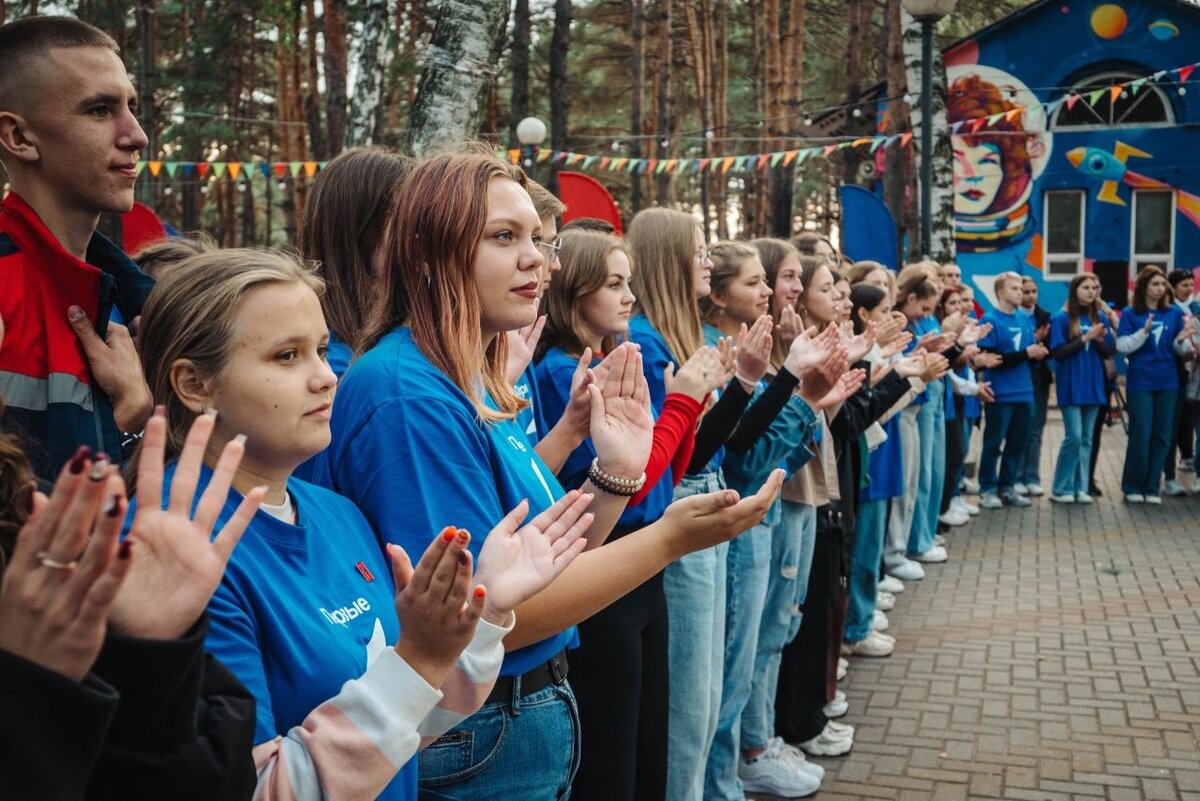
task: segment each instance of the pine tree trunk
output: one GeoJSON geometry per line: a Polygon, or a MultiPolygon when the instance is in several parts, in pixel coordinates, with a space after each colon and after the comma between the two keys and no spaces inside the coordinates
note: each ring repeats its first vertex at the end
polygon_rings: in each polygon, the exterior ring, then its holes
{"type": "MultiPolygon", "coordinates": [[[[897,257],[900,263],[908,259],[904,244],[907,238],[910,252],[915,244],[919,224],[915,210],[911,149],[894,142],[885,150],[884,184],[884,198],[893,216],[897,229],[897,241],[901,247],[897,257]]],[[[886,95],[895,99],[890,102],[887,113],[888,123],[885,132],[889,137],[912,130],[908,102],[903,98],[907,94],[912,96],[908,86],[904,60],[901,0],[887,0],[885,15],[886,61],[886,95]]],[[[920,255],[918,247],[914,255],[920,255]]]]}
{"type": "MultiPolygon", "coordinates": [[[[862,137],[871,135],[874,124],[874,119],[868,108],[858,108],[866,75],[867,60],[874,51],[870,37],[874,0],[849,0],[848,11],[849,33],[847,44],[846,77],[846,100],[853,107],[847,117],[846,134],[862,137]],[[858,117],[853,116],[854,109],[860,113],[858,117]]],[[[851,148],[842,151],[843,167],[842,181],[847,184],[861,183],[859,171],[861,165],[871,161],[874,157],[868,150],[861,148],[851,148]]]]}
{"type": "Polygon", "coordinates": [[[503,38],[508,10],[507,0],[442,0],[429,49],[429,56],[422,74],[412,109],[408,134],[408,151],[415,155],[423,155],[445,145],[464,141],[475,137],[478,131],[482,102],[492,81],[495,65],[493,55],[503,38]]]}
{"type": "Polygon", "coordinates": [[[347,106],[347,11],[346,0],[323,0],[324,46],[323,56],[326,97],[327,143],[327,156],[336,156],[343,148],[345,139],[347,106]]]}
{"type": "MultiPolygon", "coordinates": [[[[655,151],[657,159],[662,160],[669,158],[671,122],[671,98],[673,53],[672,42],[672,10],[673,0],[660,0],[659,25],[660,38],[658,43],[657,118],[655,151]]],[[[665,173],[657,173],[655,178],[656,192],[656,202],[660,205],[670,205],[671,176],[665,173]]]]}
{"type": "MultiPolygon", "coordinates": [[[[713,92],[714,98],[713,128],[714,140],[727,134],[726,128],[728,105],[729,63],[728,43],[729,39],[729,3],[718,0],[717,5],[715,72],[713,92]]],[[[727,187],[723,177],[714,177],[711,172],[706,172],[705,177],[713,186],[713,199],[717,221],[717,236],[721,239],[731,238],[728,226],[726,199],[727,187]]],[[[710,144],[709,156],[713,155],[710,144]]]]}
{"type": "MultiPolygon", "coordinates": [[[[632,55],[631,60],[632,82],[632,95],[630,105],[630,133],[632,137],[630,149],[632,158],[640,158],[642,153],[643,104],[645,75],[645,0],[633,0],[632,9],[632,55]]],[[[635,214],[643,208],[642,180],[640,175],[634,174],[631,178],[631,213],[635,214]]]]}
{"type": "Polygon", "coordinates": [[[347,146],[368,145],[373,144],[376,115],[383,96],[384,80],[388,67],[388,31],[390,16],[387,0],[369,0],[363,21],[361,38],[357,42],[359,48],[357,77],[354,97],[350,105],[347,135],[347,146]]]}
{"type": "Polygon", "coordinates": [[[314,5],[314,0],[305,0],[306,56],[306,90],[304,96],[305,117],[309,135],[311,150],[315,158],[322,160],[327,159],[327,152],[323,125],[322,127],[319,91],[318,50],[316,42],[317,36],[317,24],[314,5]]]}
{"type": "MultiPolygon", "coordinates": [[[[551,147],[556,150],[565,150],[568,145],[569,122],[568,59],[572,10],[571,0],[555,0],[555,17],[550,50],[549,78],[551,147]]],[[[557,195],[559,190],[557,178],[558,166],[551,163],[549,189],[557,195]]]]}
{"type": "Polygon", "coordinates": [[[513,30],[510,54],[510,73],[512,84],[510,110],[509,138],[511,146],[515,147],[519,144],[516,133],[517,124],[529,114],[530,97],[529,82],[529,54],[531,43],[531,26],[529,0],[516,0],[513,11],[513,30]]]}
{"type": "MultiPolygon", "coordinates": [[[[930,258],[945,263],[955,260],[953,200],[953,154],[946,113],[946,75],[940,52],[935,45],[932,75],[932,111],[930,123],[933,134],[933,152],[929,154],[932,167],[932,236],[928,251],[930,258]]],[[[921,24],[906,12],[902,11],[904,34],[904,55],[908,86],[921,90],[921,24]]],[[[920,175],[920,162],[927,155],[921,152],[921,133],[926,121],[921,118],[919,96],[914,91],[913,126],[914,135],[912,143],[915,160],[914,168],[920,175]]],[[[919,209],[920,192],[917,196],[919,209]]]]}

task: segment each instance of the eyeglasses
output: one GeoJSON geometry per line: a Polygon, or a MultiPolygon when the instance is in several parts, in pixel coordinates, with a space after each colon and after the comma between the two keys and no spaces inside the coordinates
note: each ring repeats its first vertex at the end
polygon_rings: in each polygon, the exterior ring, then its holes
{"type": "Polygon", "coordinates": [[[540,241],[537,246],[542,252],[548,264],[553,264],[559,260],[559,253],[561,249],[561,242],[540,241]]]}
{"type": "Polygon", "coordinates": [[[703,262],[709,260],[709,251],[707,247],[702,247],[696,251],[695,257],[697,261],[703,262]]]}

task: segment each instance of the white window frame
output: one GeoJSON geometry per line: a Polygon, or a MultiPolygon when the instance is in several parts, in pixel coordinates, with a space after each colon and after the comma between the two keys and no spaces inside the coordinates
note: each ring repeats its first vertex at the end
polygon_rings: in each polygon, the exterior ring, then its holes
{"type": "Polygon", "coordinates": [[[1045,190],[1043,197],[1043,252],[1042,257],[1043,271],[1042,280],[1068,282],[1083,271],[1084,265],[1083,249],[1086,242],[1087,193],[1082,190],[1069,189],[1045,190]],[[1049,248],[1049,207],[1051,196],[1073,194],[1080,197],[1079,237],[1080,251],[1071,253],[1050,253],[1049,248]],[[1071,274],[1055,273],[1051,271],[1051,261],[1065,261],[1073,258],[1076,264],[1075,272],[1071,274]]]}
{"type": "Polygon", "coordinates": [[[1176,234],[1176,200],[1175,191],[1168,189],[1134,189],[1132,193],[1133,197],[1131,209],[1130,222],[1130,283],[1134,281],[1139,270],[1138,263],[1155,264],[1163,267],[1165,272],[1169,272],[1174,269],[1174,258],[1176,234]],[[1148,193],[1169,194],[1170,198],[1169,233],[1169,243],[1170,251],[1166,253],[1140,253],[1136,251],[1136,240],[1137,208],[1140,197],[1148,193]]]}
{"type": "MultiPolygon", "coordinates": [[[[1148,81],[1139,88],[1139,93],[1148,92],[1158,95],[1163,105],[1167,120],[1160,122],[1112,123],[1100,122],[1083,125],[1060,125],[1058,121],[1065,108],[1065,103],[1059,105],[1048,125],[1048,130],[1067,132],[1074,131],[1107,130],[1130,128],[1146,128],[1167,127],[1175,125],[1176,120],[1173,106],[1169,97],[1163,90],[1152,82],[1148,81]]],[[[1100,87],[1085,88],[1097,82],[1111,80],[1114,84],[1132,81],[1144,76],[1130,72],[1118,70],[1106,70],[1085,77],[1076,83],[1068,94],[1086,95],[1100,87]]],[[[1078,102],[1086,102],[1086,98],[1082,96],[1078,102]]]]}

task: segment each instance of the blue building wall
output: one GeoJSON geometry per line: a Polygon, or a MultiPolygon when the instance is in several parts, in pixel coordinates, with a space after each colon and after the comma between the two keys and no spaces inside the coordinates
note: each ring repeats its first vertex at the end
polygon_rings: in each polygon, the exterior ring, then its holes
{"type": "MultiPolygon", "coordinates": [[[[1020,106],[1028,108],[1014,119],[980,129],[980,136],[953,136],[958,161],[955,180],[958,262],[981,303],[989,305],[994,275],[1010,269],[1036,278],[1041,286],[1041,305],[1054,311],[1065,302],[1068,278],[1048,277],[1043,267],[1044,196],[1048,190],[1085,190],[1084,269],[1103,268],[1110,279],[1118,261],[1131,279],[1132,184],[1158,182],[1176,191],[1173,268],[1200,267],[1200,198],[1200,137],[1200,73],[1180,91],[1179,75],[1167,75],[1156,85],[1170,104],[1175,124],[1046,129],[1051,124],[1041,104],[1055,101],[1080,80],[1110,70],[1145,76],[1200,60],[1200,9],[1168,0],[1119,0],[1115,2],[1061,0],[1036,4],[946,50],[950,123],[1020,106]],[[998,179],[1008,199],[997,197],[985,211],[979,207],[990,199],[998,179]],[[1015,153],[1005,139],[1026,141],[1025,153],[1015,153]],[[1119,179],[1105,191],[1105,175],[1119,179]],[[1127,155],[1131,147],[1153,158],[1127,155]],[[1025,163],[1024,178],[1014,164],[1025,163]],[[1074,151],[1078,166],[1067,156],[1074,151]]],[[[1106,297],[1123,305],[1118,280],[1105,281],[1106,297]]]]}

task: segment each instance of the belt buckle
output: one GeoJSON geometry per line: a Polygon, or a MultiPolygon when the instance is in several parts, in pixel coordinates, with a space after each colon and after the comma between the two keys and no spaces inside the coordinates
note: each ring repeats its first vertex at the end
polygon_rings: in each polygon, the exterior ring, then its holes
{"type": "Polygon", "coordinates": [[[555,685],[561,685],[566,677],[560,662],[560,655],[557,655],[549,661],[548,666],[551,677],[555,685]]]}

